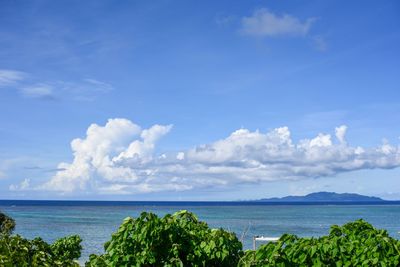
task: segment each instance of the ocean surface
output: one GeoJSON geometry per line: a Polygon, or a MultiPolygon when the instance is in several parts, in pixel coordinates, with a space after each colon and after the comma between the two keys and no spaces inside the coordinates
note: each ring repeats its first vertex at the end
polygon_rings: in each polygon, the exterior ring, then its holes
{"type": "Polygon", "coordinates": [[[207,222],[210,227],[217,228],[221,227],[227,230],[235,232],[239,238],[243,238],[244,249],[252,249],[252,236],[259,235],[278,237],[284,233],[290,233],[307,237],[325,235],[329,233],[329,227],[333,224],[341,224],[361,218],[371,223],[376,227],[387,229],[391,236],[400,239],[400,202],[365,204],[354,204],[310,203],[306,204],[292,203],[279,204],[275,203],[249,202],[113,202],[59,201],[12,201],[0,200],[0,210],[6,213],[15,219],[17,224],[16,233],[28,238],[39,236],[50,243],[61,237],[78,233],[83,239],[83,251],[80,262],[86,261],[91,253],[103,253],[103,244],[118,227],[126,216],[136,217],[143,211],[153,212],[161,216],[184,209],[195,213],[202,220],[207,222]]]}

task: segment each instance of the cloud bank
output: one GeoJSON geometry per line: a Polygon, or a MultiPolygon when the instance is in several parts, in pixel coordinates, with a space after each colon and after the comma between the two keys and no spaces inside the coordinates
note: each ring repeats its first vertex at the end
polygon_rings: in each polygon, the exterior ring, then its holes
{"type": "Polygon", "coordinates": [[[232,186],[245,183],[262,183],[279,180],[294,180],[332,176],[338,173],[364,169],[400,167],[400,148],[385,142],[381,145],[372,148],[354,147],[349,145],[346,140],[347,127],[343,125],[335,129],[335,136],[322,133],[313,138],[300,140],[296,144],[291,138],[291,134],[288,127],[280,127],[265,133],[244,129],[240,129],[232,133],[227,137],[209,144],[200,145],[185,151],[156,154],[156,142],[171,130],[172,125],[154,125],[146,130],[126,119],[111,119],[103,126],[93,124],[88,128],[85,137],[74,139],[71,143],[74,158],[71,163],[61,163],[57,166],[59,170],[48,182],[35,189],[65,192],[92,192],[100,194],[129,194],[164,191],[176,191],[215,186],[232,186]]]}

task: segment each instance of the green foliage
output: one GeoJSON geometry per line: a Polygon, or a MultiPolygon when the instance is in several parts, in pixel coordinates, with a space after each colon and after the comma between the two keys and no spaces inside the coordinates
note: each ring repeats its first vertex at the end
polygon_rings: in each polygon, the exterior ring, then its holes
{"type": "Polygon", "coordinates": [[[15,222],[12,218],[1,212],[0,213],[0,235],[8,235],[12,233],[15,227],[15,222]]]}
{"type": "Polygon", "coordinates": [[[20,267],[37,266],[45,266],[74,267],[79,265],[75,260],[80,257],[81,244],[80,246],[81,239],[77,236],[71,236],[57,240],[54,244],[50,245],[40,238],[36,238],[32,240],[25,239],[18,235],[11,236],[5,235],[0,238],[0,266],[8,267],[12,267],[16,266],[20,267]]]}
{"type": "Polygon", "coordinates": [[[78,235],[72,235],[72,236],[61,238],[57,240],[50,246],[51,250],[56,258],[57,258],[64,262],[73,261],[74,259],[78,259],[81,255],[81,251],[82,247],[80,244],[82,240],[81,239],[78,235]]]}
{"type": "Polygon", "coordinates": [[[10,235],[15,226],[15,221],[9,217],[0,212],[0,265],[2,267],[28,267],[32,266],[55,267],[75,267],[80,265],[75,261],[80,257],[82,248],[80,244],[82,240],[79,236],[72,236],[59,239],[50,245],[40,238],[36,238],[32,240],[26,239],[18,235],[10,235]]]}
{"type": "Polygon", "coordinates": [[[105,244],[105,254],[101,255],[91,255],[89,260],[86,264],[87,267],[108,266],[225,266],[229,267],[236,266],[239,259],[242,255],[242,244],[234,234],[221,229],[210,229],[207,224],[198,220],[194,214],[186,211],[181,211],[171,215],[169,214],[161,218],[152,213],[142,213],[137,219],[127,217],[117,231],[113,234],[111,240],[105,244]]]}
{"type": "Polygon", "coordinates": [[[80,243],[82,240],[77,236],[66,237],[59,239],[51,245],[47,243],[40,238],[36,238],[32,240],[26,239],[18,235],[10,236],[5,234],[0,240],[0,266],[8,267],[15,266],[19,266],[23,267],[28,266],[60,266],[70,267],[79,265],[75,260],[79,258],[81,254],[80,250],[82,249],[80,243]]]}
{"type": "MultiPolygon", "coordinates": [[[[133,266],[196,266],[225,267],[298,266],[330,266],[334,267],[347,266],[400,266],[400,241],[389,236],[387,231],[377,229],[363,220],[359,220],[340,226],[332,225],[329,235],[316,238],[301,238],[294,235],[286,234],[281,237],[277,243],[269,243],[259,247],[256,251],[250,250],[243,252],[241,243],[234,234],[221,229],[210,229],[206,223],[199,221],[195,215],[186,211],[181,211],[171,215],[169,214],[161,218],[152,213],[142,213],[137,219],[127,217],[116,232],[112,234],[111,240],[104,244],[105,253],[101,255],[92,254],[86,263],[86,267],[133,266]]],[[[78,267],[77,259],[81,256],[81,238],[77,235],[59,239],[52,244],[48,244],[40,238],[29,240],[17,235],[10,235],[16,223],[9,217],[0,212],[0,267],[28,267],[32,266],[65,267],[78,267]]]]}
{"type": "Polygon", "coordinates": [[[269,243],[260,247],[255,251],[246,251],[245,255],[240,259],[238,266],[248,267],[257,266],[359,266],[400,266],[400,241],[392,238],[388,234],[386,230],[378,230],[368,223],[362,220],[359,220],[345,224],[341,227],[336,225],[332,226],[329,235],[318,238],[300,238],[294,235],[284,234],[277,243],[269,243]]]}

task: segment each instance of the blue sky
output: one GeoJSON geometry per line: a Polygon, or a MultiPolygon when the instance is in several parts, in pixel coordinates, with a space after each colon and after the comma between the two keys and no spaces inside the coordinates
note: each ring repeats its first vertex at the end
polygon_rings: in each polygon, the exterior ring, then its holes
{"type": "Polygon", "coordinates": [[[380,196],[387,199],[400,199],[400,120],[400,4],[396,1],[86,1],[1,1],[0,9],[0,198],[65,199],[194,200],[216,200],[249,199],[324,191],[351,192],[380,196]]]}

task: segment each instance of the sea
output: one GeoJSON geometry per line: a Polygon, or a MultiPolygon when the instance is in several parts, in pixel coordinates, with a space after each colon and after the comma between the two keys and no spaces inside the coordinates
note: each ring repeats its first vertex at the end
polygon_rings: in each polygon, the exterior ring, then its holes
{"type": "Polygon", "coordinates": [[[84,263],[92,253],[98,254],[103,252],[103,243],[110,239],[112,233],[117,230],[123,219],[129,216],[136,217],[143,211],[152,212],[160,216],[182,210],[187,210],[196,214],[200,220],[207,222],[211,228],[221,228],[235,232],[239,239],[242,240],[244,249],[251,249],[253,245],[253,236],[259,236],[278,237],[285,233],[289,233],[304,237],[316,237],[328,234],[330,226],[334,224],[341,225],[347,222],[359,219],[364,219],[378,228],[386,229],[392,237],[400,239],[400,202],[352,203],[276,203],[254,202],[169,202],[83,201],[36,201],[14,200],[0,200],[0,210],[15,219],[16,223],[15,233],[31,239],[38,236],[42,237],[46,242],[52,242],[61,237],[75,234],[79,234],[83,240],[83,250],[79,262],[84,263]]]}

